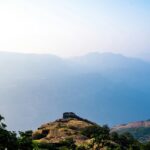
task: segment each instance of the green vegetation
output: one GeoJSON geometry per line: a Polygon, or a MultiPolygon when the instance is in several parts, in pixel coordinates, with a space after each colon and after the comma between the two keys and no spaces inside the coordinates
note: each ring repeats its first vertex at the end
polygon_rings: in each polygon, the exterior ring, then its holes
{"type": "Polygon", "coordinates": [[[106,147],[106,149],[117,150],[135,150],[139,148],[142,144],[138,142],[138,141],[134,139],[132,135],[128,133],[126,133],[119,135],[115,132],[110,134],[110,130],[109,129],[106,125],[102,127],[98,126],[92,126],[84,129],[82,133],[83,134],[88,137],[93,138],[93,143],[92,147],[94,147],[99,150],[100,149],[106,147]]]}
{"type": "Polygon", "coordinates": [[[44,143],[33,140],[32,135],[32,131],[21,132],[20,131],[18,137],[15,132],[8,131],[6,128],[7,127],[5,123],[3,122],[4,118],[0,115],[0,150],[6,150],[4,149],[11,150],[150,150],[150,142],[146,143],[142,143],[135,139],[131,134],[127,132],[121,134],[115,133],[117,132],[110,133],[110,128],[106,125],[102,126],[94,125],[83,128],[80,134],[89,139],[89,142],[85,145],[77,145],[73,138],[67,138],[63,140],[58,143],[44,143]]]}
{"type": "Polygon", "coordinates": [[[5,148],[13,150],[16,150],[18,146],[18,142],[17,139],[16,134],[15,132],[7,131],[6,128],[7,127],[5,123],[3,121],[4,119],[5,118],[0,115],[0,150],[5,150],[5,148]]]}

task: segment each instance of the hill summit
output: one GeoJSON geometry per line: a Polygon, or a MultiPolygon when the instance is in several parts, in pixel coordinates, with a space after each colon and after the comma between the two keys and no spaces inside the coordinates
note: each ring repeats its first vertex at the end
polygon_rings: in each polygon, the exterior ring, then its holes
{"type": "Polygon", "coordinates": [[[97,125],[96,124],[86,119],[84,119],[76,115],[75,113],[71,112],[65,112],[64,114],[63,112],[63,117],[54,121],[55,122],[50,122],[42,125],[35,131],[33,133],[33,139],[39,141],[37,142],[50,143],[58,143],[66,139],[72,138],[75,142],[77,144],[83,144],[88,142],[89,140],[87,137],[81,134],[81,131],[87,127],[89,127],[95,125],[97,125]]]}

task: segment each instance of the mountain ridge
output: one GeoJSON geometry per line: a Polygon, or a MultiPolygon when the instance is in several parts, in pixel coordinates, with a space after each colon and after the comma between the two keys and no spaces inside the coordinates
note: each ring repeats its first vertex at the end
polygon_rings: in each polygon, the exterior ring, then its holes
{"type": "Polygon", "coordinates": [[[48,120],[52,120],[61,114],[62,112],[67,111],[79,112],[84,117],[99,123],[106,123],[111,125],[118,124],[121,122],[127,122],[133,120],[142,120],[149,117],[149,100],[150,96],[149,92],[150,84],[150,67],[149,63],[138,61],[138,63],[129,63],[132,62],[137,62],[131,58],[127,58],[127,62],[125,66],[119,62],[117,63],[108,59],[109,63],[106,59],[103,59],[103,63],[96,62],[95,66],[89,60],[86,66],[82,62],[82,58],[80,64],[67,59],[56,58],[56,56],[23,54],[15,56],[11,53],[4,55],[0,54],[0,72],[1,76],[0,81],[0,109],[2,114],[6,117],[9,127],[13,130],[18,130],[22,126],[23,129],[34,128],[39,124],[48,120]],[[21,114],[26,117],[22,120],[21,114]],[[7,111],[7,110],[11,110],[11,114],[7,111]],[[46,114],[52,114],[51,116],[47,116],[46,114]],[[14,119],[19,121],[14,123],[14,119]],[[41,118],[38,116],[44,116],[41,118]]]}

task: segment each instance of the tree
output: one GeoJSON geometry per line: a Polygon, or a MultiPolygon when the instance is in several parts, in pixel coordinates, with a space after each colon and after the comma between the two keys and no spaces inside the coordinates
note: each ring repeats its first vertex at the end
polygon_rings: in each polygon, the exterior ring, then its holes
{"type": "Polygon", "coordinates": [[[9,150],[16,150],[18,146],[17,137],[15,132],[7,131],[6,127],[7,127],[5,123],[3,123],[4,117],[0,115],[0,150],[5,150],[7,148],[9,150]]]}
{"type": "Polygon", "coordinates": [[[96,144],[97,146],[97,148],[103,147],[108,139],[109,139],[109,134],[110,130],[108,126],[107,125],[101,126],[103,127],[96,125],[92,126],[90,126],[84,129],[83,128],[82,134],[88,137],[89,138],[93,138],[93,144],[96,144]]]}
{"type": "Polygon", "coordinates": [[[103,147],[104,147],[105,143],[107,143],[107,140],[109,140],[109,134],[110,130],[108,126],[106,125],[102,126],[104,127],[99,127],[97,131],[94,135],[93,137],[96,144],[97,144],[97,148],[99,149],[103,147]]]}
{"type": "Polygon", "coordinates": [[[75,150],[76,146],[74,141],[73,138],[68,138],[60,142],[60,148],[58,149],[62,150],[66,149],[71,150],[75,150]]]}
{"type": "Polygon", "coordinates": [[[117,132],[114,132],[110,133],[110,139],[115,142],[118,142],[119,138],[119,136],[117,132]]]}
{"type": "Polygon", "coordinates": [[[7,127],[6,124],[3,123],[4,118],[1,114],[0,116],[0,129],[5,129],[7,127]]]}
{"type": "Polygon", "coordinates": [[[19,132],[20,136],[18,139],[19,147],[20,150],[32,150],[33,149],[32,136],[32,132],[30,129],[29,131],[21,132],[22,131],[19,132]]]}

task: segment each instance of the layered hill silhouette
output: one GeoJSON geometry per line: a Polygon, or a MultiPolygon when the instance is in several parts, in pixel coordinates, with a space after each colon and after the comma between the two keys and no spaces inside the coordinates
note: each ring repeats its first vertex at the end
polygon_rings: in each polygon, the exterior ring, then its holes
{"type": "Polygon", "coordinates": [[[69,111],[78,112],[85,118],[87,118],[101,124],[107,124],[112,125],[119,124],[123,122],[130,122],[136,120],[143,120],[149,118],[150,109],[149,108],[150,103],[149,101],[150,95],[149,91],[150,85],[150,64],[141,60],[133,58],[128,58],[118,54],[106,53],[102,54],[96,53],[90,53],[84,56],[67,59],[63,59],[56,56],[50,55],[22,54],[14,53],[0,53],[0,106],[1,114],[5,116],[9,128],[13,130],[33,129],[47,120],[53,120],[62,114],[62,112],[69,111]]]}

